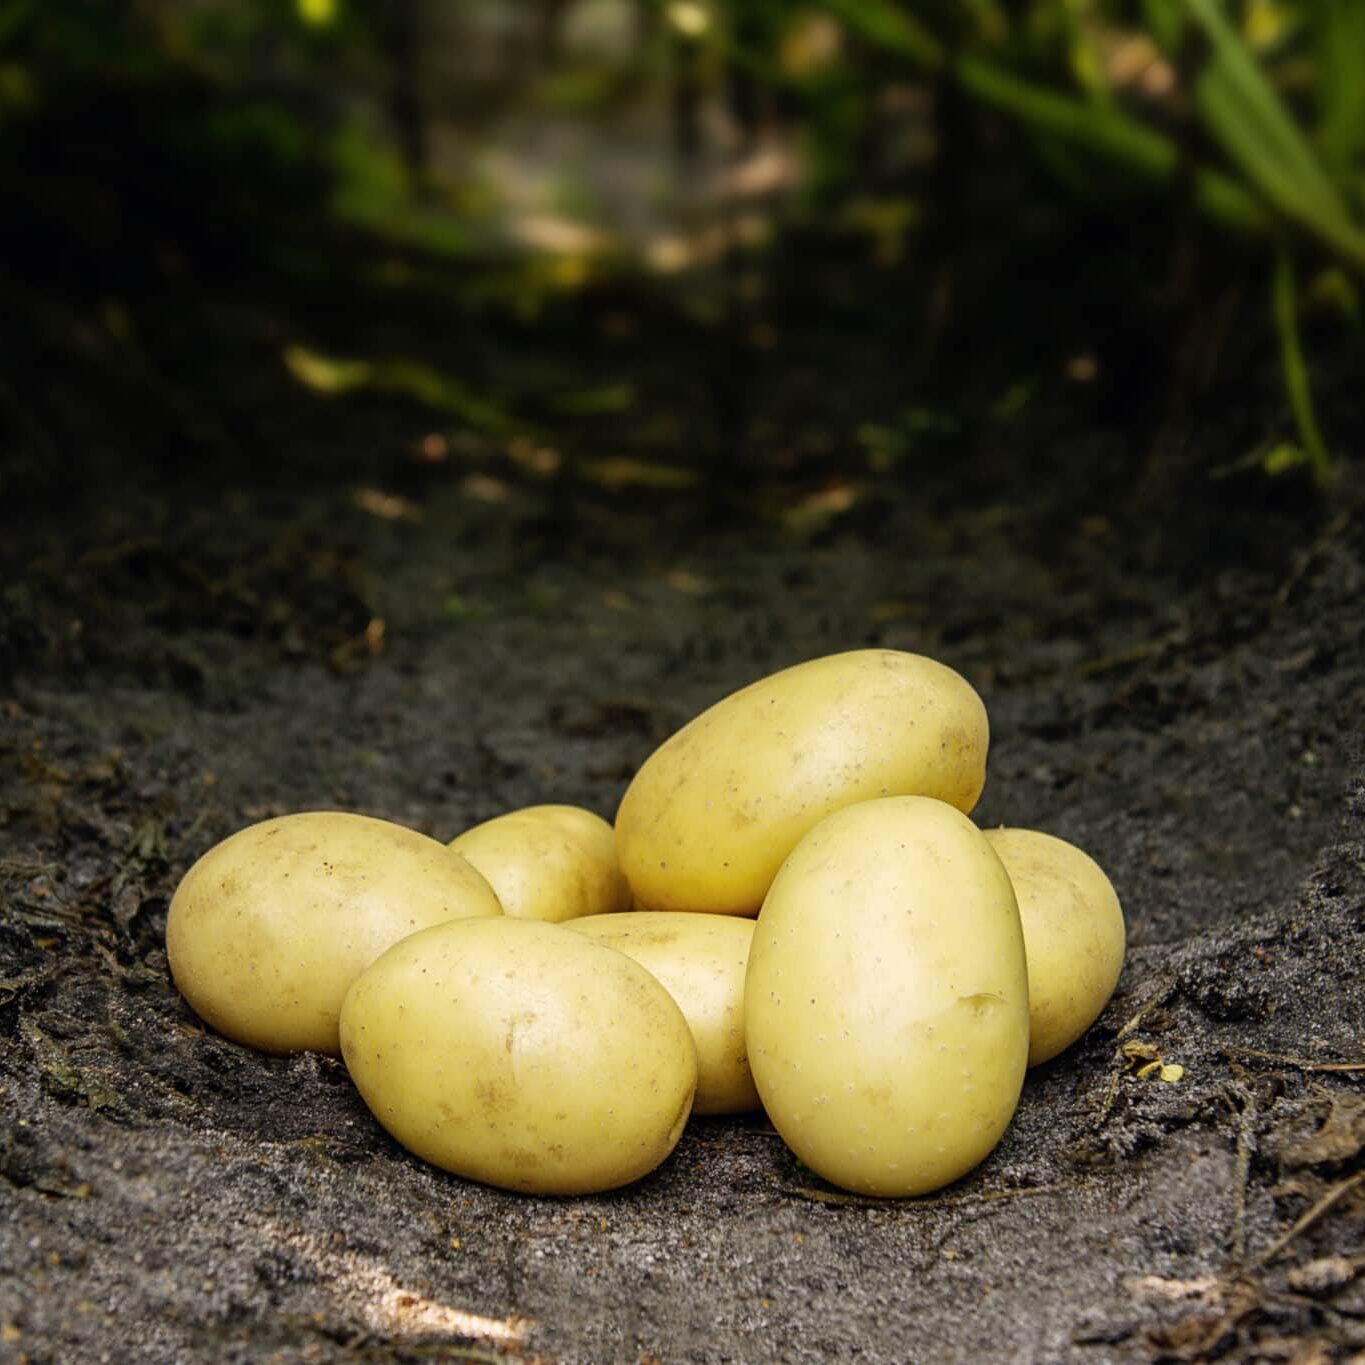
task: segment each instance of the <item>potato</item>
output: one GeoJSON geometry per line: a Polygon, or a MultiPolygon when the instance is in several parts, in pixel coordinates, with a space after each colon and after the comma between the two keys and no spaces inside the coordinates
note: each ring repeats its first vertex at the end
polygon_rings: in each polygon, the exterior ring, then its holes
{"type": "Polygon", "coordinates": [[[170,904],[166,930],[167,955],[176,985],[199,1016],[230,1039],[267,1051],[339,1051],[338,1016],[344,995],[353,981],[380,953],[409,934],[442,921],[471,916],[501,916],[501,906],[485,879],[460,857],[435,840],[388,821],[339,812],[310,812],[283,816],[244,828],[207,852],[185,874],[170,904]]]}
{"type": "Polygon", "coordinates": [[[755,915],[783,859],[814,824],[833,811],[871,798],[910,794],[936,797],[968,812],[983,787],[989,728],[983,703],[969,684],[952,669],[925,657],[874,648],[815,659],[767,677],[713,705],[666,741],[642,766],[621,801],[615,825],[622,868],[641,908],[755,915]]]}
{"type": "Polygon", "coordinates": [[[960,811],[930,798],[903,797],[872,800],[832,814],[813,828],[786,859],[758,918],[746,979],[745,1022],[750,1063],[762,1102],[778,1132],[796,1155],[820,1176],[851,1191],[880,1196],[921,1195],[959,1178],[984,1158],[999,1140],[1018,1102],[1028,1050],[1028,987],[1022,931],[1010,881],[987,840],[960,811]]]}
{"type": "Polygon", "coordinates": [[[1002,828],[984,831],[1012,881],[1018,901],[1027,955],[1030,990],[1030,1067],[1054,1057],[1080,1038],[1111,998],[1122,970],[1126,939],[1124,918],[1117,894],[1105,873],[1087,854],[1063,840],[1034,830],[1002,828]]]}
{"type": "Polygon", "coordinates": [[[506,917],[439,926],[410,937],[385,953],[358,979],[346,997],[341,1016],[342,1052],[352,1078],[376,1118],[400,1143],[427,1161],[465,1177],[513,1190],[545,1194],[587,1194],[629,1183],[654,1169],[674,1149],[690,1111],[697,1079],[696,1053],[686,1022],[668,993],[644,968],[609,947],[555,925],[506,917]]]}
{"type": "Polygon", "coordinates": [[[566,927],[589,936],[631,957],[660,981],[681,1009],[694,1038],[698,1057],[698,1084],[692,1112],[699,1114],[736,1113],[760,1107],[744,1047],[743,1002],[745,971],[755,921],[706,913],[638,912],[590,916],[567,922],[566,927]]]}
{"type": "Polygon", "coordinates": [[[630,891],[618,866],[613,828],[607,821],[586,809],[565,805],[538,805],[510,812],[468,829],[448,844],[488,879],[508,916],[554,922],[630,908],[630,891]]]}

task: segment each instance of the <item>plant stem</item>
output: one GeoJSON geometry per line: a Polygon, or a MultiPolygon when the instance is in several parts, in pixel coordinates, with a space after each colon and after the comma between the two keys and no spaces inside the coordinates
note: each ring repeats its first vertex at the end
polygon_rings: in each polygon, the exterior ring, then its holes
{"type": "Polygon", "coordinates": [[[1314,479],[1319,487],[1325,487],[1332,479],[1332,463],[1316,419],[1309,377],[1301,346],[1297,318],[1295,274],[1289,249],[1282,245],[1277,253],[1272,285],[1272,306],[1274,321],[1280,340],[1282,368],[1285,385],[1303,447],[1308,456],[1314,479]]]}

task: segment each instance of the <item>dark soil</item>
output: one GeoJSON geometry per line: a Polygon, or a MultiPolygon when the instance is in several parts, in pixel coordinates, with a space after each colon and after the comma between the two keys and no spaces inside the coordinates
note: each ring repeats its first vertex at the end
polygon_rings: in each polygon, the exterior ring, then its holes
{"type": "MultiPolygon", "coordinates": [[[[1329,498],[1253,470],[1210,478],[1268,428],[1256,405],[1186,432],[1208,455],[1155,463],[1132,415],[1058,382],[1020,419],[917,445],[909,459],[850,477],[848,453],[811,440],[811,376],[822,353],[849,411],[897,393],[896,361],[827,333],[822,351],[755,360],[754,383],[790,364],[743,423],[790,458],[678,491],[627,486],[583,457],[705,449],[683,324],[625,324],[618,298],[543,323],[543,353],[509,326],[480,335],[478,382],[530,414],[519,450],[553,443],[565,457],[558,471],[456,432],[396,394],[318,400],[291,386],[275,352],[292,335],[374,355],[396,344],[383,319],[326,312],[322,287],[283,322],[257,292],[183,309],[149,295],[139,315],[149,353],[183,355],[174,381],[105,364],[98,340],[11,377],[10,407],[28,420],[13,450],[0,645],[0,1359],[43,1361],[543,1360],[561,1362],[1336,1360],[1365,1351],[1365,753],[1365,551],[1352,463],[1329,498]],[[959,1185],[919,1201],[879,1202],[843,1196],[800,1167],[762,1117],[693,1121],[669,1162],[641,1184],[598,1199],[530,1199],[463,1182],[406,1155],[371,1119],[336,1060],[263,1057],[206,1032],[170,984],[162,942],[168,897],[195,856],[246,822],[286,811],[333,806],[381,815],[447,839],[469,823],[535,800],[578,802],[610,816],[635,766],[675,726],[726,691],[795,660],[871,643],[932,654],[964,672],[988,702],[994,742],[980,821],[1041,827],[1087,848],[1111,873],[1128,915],[1131,949],[1116,999],[1080,1044],[1029,1075],[1018,1114],[996,1153],[959,1185]],[[525,396],[612,381],[608,365],[627,365],[652,411],[609,429],[525,396]]],[[[398,345],[419,331],[467,357],[475,322],[444,331],[407,313],[398,345]]],[[[31,308],[51,338],[70,321],[31,308]]],[[[1326,423],[1357,417],[1344,391],[1326,423]]]]}

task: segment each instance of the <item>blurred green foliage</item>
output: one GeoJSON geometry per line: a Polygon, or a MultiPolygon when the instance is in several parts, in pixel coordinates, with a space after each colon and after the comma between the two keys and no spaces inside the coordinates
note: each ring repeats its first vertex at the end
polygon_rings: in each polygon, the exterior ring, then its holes
{"type": "MultiPolygon", "coordinates": [[[[795,5],[779,0],[638,0],[613,7],[590,0],[538,0],[533,21],[501,20],[508,41],[539,23],[549,54],[511,94],[525,103],[569,113],[610,108],[624,90],[687,78],[705,88],[743,80],[766,90],[811,150],[818,180],[859,182],[868,170],[856,149],[875,137],[890,82],[920,78],[1014,120],[1035,142],[1046,165],[1097,172],[1192,196],[1201,211],[1228,227],[1266,234],[1286,227],[1357,272],[1365,268],[1365,5],[1355,0],[1039,0],[1009,6],[997,0],[833,0],[795,5]],[[622,23],[633,7],[640,36],[623,54],[564,54],[561,30],[578,13],[585,31],[622,23]]],[[[441,88],[415,92],[424,33],[442,7],[416,0],[376,7],[336,0],[150,0],[137,6],[98,0],[0,0],[0,126],[38,117],[90,84],[139,88],[195,81],[210,108],[195,132],[210,146],[258,150],[287,165],[316,153],[341,183],[336,206],[351,220],[400,232],[398,208],[418,171],[402,148],[402,99],[426,101],[411,117],[421,121],[461,103],[441,88]]],[[[433,246],[462,244],[428,225],[416,234],[433,246]]],[[[493,13],[495,6],[471,3],[468,13],[493,13]]]]}
{"type": "MultiPolygon", "coordinates": [[[[1365,5],[1361,0],[600,0],[460,0],[396,0],[380,6],[337,0],[0,0],[0,153],[7,168],[12,252],[88,257],[96,274],[209,252],[317,274],[323,229],[364,234],[385,246],[475,268],[461,301],[533,320],[557,298],[629,268],[677,277],[680,314],[713,326],[753,326],[732,259],[757,259],[782,229],[844,232],[864,242],[872,263],[934,293],[933,272],[920,257],[954,231],[976,230],[953,207],[955,189],[988,154],[1011,166],[1017,146],[1031,149],[1059,204],[1128,221],[1155,238],[1190,220],[1263,261],[1267,307],[1301,459],[1325,483],[1331,464],[1314,410],[1305,312],[1359,335],[1365,235],[1365,5]],[[770,220],[746,236],[739,195],[726,187],[774,129],[799,152],[800,176],[750,195],[770,220]],[[571,132],[640,127],[627,169],[588,183],[571,132]],[[493,122],[526,155],[510,170],[486,152],[493,122]],[[602,231],[613,212],[647,241],[633,254],[602,231]],[[720,167],[700,175],[707,137],[718,145],[720,167]],[[712,203],[699,211],[695,184],[711,185],[712,203]]],[[[400,393],[493,432],[509,429],[503,411],[425,363],[400,360],[329,362],[317,356],[294,375],[315,388],[360,389],[400,393]]],[[[559,404],[570,416],[626,412],[639,401],[632,381],[614,378],[559,404]]],[[[916,432],[881,420],[864,423],[858,440],[888,467],[900,461],[916,432]]],[[[421,264],[380,251],[364,278],[412,281],[421,264]]],[[[68,262],[55,270],[65,283],[83,278],[68,262]]]]}
{"type": "MultiPolygon", "coordinates": [[[[1092,197],[1097,176],[1111,204],[1137,204],[1144,191],[1184,197],[1222,229],[1265,239],[1275,269],[1266,273],[1286,386],[1304,457],[1320,483],[1330,478],[1330,459],[1316,419],[1299,330],[1297,256],[1319,266],[1332,261],[1356,279],[1365,271],[1365,5],[1353,0],[1146,0],[1138,7],[1116,0],[1034,0],[1011,8],[988,0],[952,7],[908,0],[826,0],[822,8],[871,48],[935,84],[941,98],[964,98],[1014,121],[1032,140],[1040,160],[1078,197],[1092,197]]],[[[1357,284],[1338,272],[1333,287],[1345,294],[1344,314],[1358,317],[1357,284]]],[[[842,109],[831,120],[836,145],[851,141],[842,109]]],[[[781,24],[786,7],[770,2],[763,7],[770,24],[781,24]]]]}

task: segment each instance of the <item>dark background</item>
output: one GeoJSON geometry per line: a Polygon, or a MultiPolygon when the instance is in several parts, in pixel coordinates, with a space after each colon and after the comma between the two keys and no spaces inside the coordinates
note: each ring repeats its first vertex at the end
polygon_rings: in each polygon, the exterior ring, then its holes
{"type": "Polygon", "coordinates": [[[1365,1348],[1362,763],[1361,329],[1365,202],[1365,20],[1351,3],[720,4],[542,0],[541,4],[0,0],[0,1359],[293,1360],[1345,1360],[1365,1348]],[[376,1127],[335,1061],[263,1058],[208,1034],[172,989],[161,944],[168,896],[197,854],[254,818],[313,807],[361,809],[443,837],[517,804],[571,800],[610,816],[638,762],[700,707],[771,669],[865,644],[932,653],[970,678],[992,715],[991,772],[977,819],[1042,828],[1082,845],[1110,872],[1127,911],[1131,954],[1114,1003],[1082,1043],[1030,1075],[1015,1124],[979,1171],[930,1200],[878,1204],[842,1196],[799,1167],[762,1118],[696,1121],[659,1173],[621,1193],[577,1202],[515,1198],[424,1168],[376,1127]]]}

